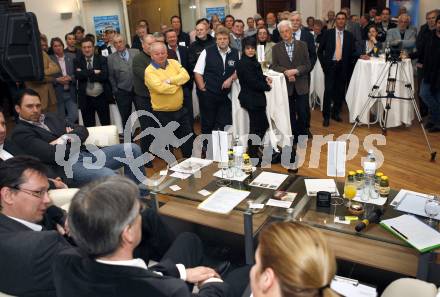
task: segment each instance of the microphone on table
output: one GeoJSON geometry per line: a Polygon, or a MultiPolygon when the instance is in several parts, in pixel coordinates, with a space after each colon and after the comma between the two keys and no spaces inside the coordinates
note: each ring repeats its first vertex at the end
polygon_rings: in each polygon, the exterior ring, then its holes
{"type": "Polygon", "coordinates": [[[379,223],[380,221],[381,216],[383,215],[383,211],[380,209],[376,209],[368,215],[367,218],[356,224],[355,229],[358,232],[362,231],[364,229],[371,223],[379,223]]]}

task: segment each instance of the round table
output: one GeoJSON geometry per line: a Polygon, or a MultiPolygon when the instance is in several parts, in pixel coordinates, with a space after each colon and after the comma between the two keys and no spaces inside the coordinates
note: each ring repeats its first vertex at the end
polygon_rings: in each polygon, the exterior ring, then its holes
{"type": "MultiPolygon", "coordinates": [[[[350,122],[354,122],[359,115],[360,123],[369,124],[369,111],[373,106],[377,106],[380,123],[383,128],[385,125],[382,115],[385,108],[387,99],[369,99],[369,95],[374,93],[374,96],[386,96],[386,90],[388,73],[391,63],[379,58],[372,58],[369,60],[358,59],[346,94],[346,101],[348,106],[350,122]],[[374,84],[378,84],[378,90],[372,91],[374,84]],[[377,81],[381,77],[385,79],[377,81]]],[[[391,99],[391,107],[386,125],[387,128],[392,127],[396,127],[402,125],[410,126],[414,117],[414,111],[412,103],[410,100],[395,99],[391,99]]],[[[406,59],[397,65],[392,65],[391,73],[394,78],[396,67],[398,67],[395,89],[395,96],[400,97],[409,98],[413,96],[413,91],[404,86],[409,83],[414,87],[414,80],[412,64],[410,59],[406,59]]]]}
{"type": "MultiPolygon", "coordinates": [[[[290,140],[292,133],[290,123],[289,104],[286,81],[283,74],[272,70],[269,70],[263,74],[272,78],[272,89],[265,93],[267,102],[266,113],[269,124],[268,135],[273,148],[278,151],[277,146],[278,145],[282,147],[285,146],[290,145],[290,140]]],[[[249,131],[249,117],[247,111],[241,107],[238,97],[240,90],[240,85],[238,80],[234,81],[230,95],[232,102],[232,111],[233,131],[234,137],[238,136],[242,144],[246,145],[249,131]]]]}

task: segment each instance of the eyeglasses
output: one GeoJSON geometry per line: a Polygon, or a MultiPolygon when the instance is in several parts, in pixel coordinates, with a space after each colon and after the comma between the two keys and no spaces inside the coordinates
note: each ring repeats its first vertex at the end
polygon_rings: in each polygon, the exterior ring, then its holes
{"type": "Polygon", "coordinates": [[[16,186],[12,189],[23,192],[27,194],[35,197],[39,199],[43,199],[43,198],[48,192],[48,190],[47,189],[38,191],[26,189],[22,189],[18,187],[20,186],[16,186]]]}

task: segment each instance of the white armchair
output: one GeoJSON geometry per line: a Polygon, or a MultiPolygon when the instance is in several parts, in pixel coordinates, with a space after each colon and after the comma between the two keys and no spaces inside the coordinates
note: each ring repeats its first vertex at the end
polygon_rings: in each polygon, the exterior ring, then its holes
{"type": "Polygon", "coordinates": [[[107,125],[109,126],[105,126],[89,127],[87,128],[89,135],[84,144],[93,144],[97,146],[102,147],[114,145],[120,143],[119,139],[119,135],[117,127],[114,125],[107,125]]]}
{"type": "Polygon", "coordinates": [[[10,295],[0,292],[0,297],[16,297],[11,295],[10,295]]]}
{"type": "Polygon", "coordinates": [[[393,282],[389,285],[387,287],[382,294],[381,297],[415,297],[413,296],[422,297],[433,297],[440,296],[439,291],[434,284],[423,281],[417,279],[409,278],[402,278],[393,282]]]}

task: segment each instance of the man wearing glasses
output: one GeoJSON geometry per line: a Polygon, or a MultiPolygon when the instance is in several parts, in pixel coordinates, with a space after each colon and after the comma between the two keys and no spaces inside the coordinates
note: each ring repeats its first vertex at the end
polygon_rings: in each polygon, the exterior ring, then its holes
{"type": "Polygon", "coordinates": [[[8,272],[0,276],[0,292],[21,296],[27,296],[31,293],[35,296],[56,296],[52,280],[52,273],[51,268],[54,255],[71,246],[62,235],[66,233],[65,227],[53,221],[60,222],[64,212],[54,206],[50,206],[51,202],[47,192],[49,185],[45,166],[36,159],[29,157],[15,157],[0,163],[0,267],[7,268],[8,272]],[[60,232],[45,230],[56,230],[60,232]]]}
{"type": "MultiPolygon", "coordinates": [[[[8,269],[8,273],[0,276],[0,292],[17,296],[47,297],[56,296],[53,282],[52,267],[53,261],[56,255],[75,244],[66,225],[64,211],[53,205],[48,193],[49,185],[46,168],[43,163],[31,157],[22,156],[12,158],[0,163],[0,267],[8,269]]],[[[163,223],[155,211],[147,208],[142,214],[142,240],[134,253],[148,263],[149,259],[160,260],[173,241],[173,234],[163,223]]],[[[136,198],[140,198],[137,192],[136,198]]]]}

